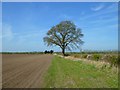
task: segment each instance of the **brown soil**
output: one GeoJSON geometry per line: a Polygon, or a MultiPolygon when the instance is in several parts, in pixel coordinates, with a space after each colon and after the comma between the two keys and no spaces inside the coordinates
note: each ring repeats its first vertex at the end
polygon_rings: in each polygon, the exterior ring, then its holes
{"type": "Polygon", "coordinates": [[[53,56],[51,55],[34,55],[30,54],[32,55],[24,54],[3,54],[2,59],[3,60],[2,63],[2,81],[3,79],[2,84],[3,88],[42,88],[42,85],[43,77],[46,71],[50,65],[53,56]]]}

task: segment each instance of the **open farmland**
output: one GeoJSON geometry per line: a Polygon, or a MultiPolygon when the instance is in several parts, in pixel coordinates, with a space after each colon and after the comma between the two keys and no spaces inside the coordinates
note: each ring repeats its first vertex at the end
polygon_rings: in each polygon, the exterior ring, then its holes
{"type": "Polygon", "coordinates": [[[39,55],[34,54],[36,55],[30,54],[3,54],[2,58],[3,62],[2,66],[3,72],[2,70],[3,74],[3,78],[2,76],[3,82],[3,88],[41,88],[42,86],[43,76],[48,68],[52,60],[53,55],[43,55],[37,54],[39,55]]]}

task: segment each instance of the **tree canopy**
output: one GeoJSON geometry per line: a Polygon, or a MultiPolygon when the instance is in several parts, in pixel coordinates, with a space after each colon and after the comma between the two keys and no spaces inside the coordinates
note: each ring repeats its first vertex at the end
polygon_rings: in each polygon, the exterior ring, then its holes
{"type": "Polygon", "coordinates": [[[76,28],[78,27],[71,21],[63,21],[61,22],[55,26],[54,26],[48,31],[46,36],[43,38],[45,43],[49,46],[55,45],[60,47],[62,50],[63,55],[65,55],[65,49],[70,50],[80,48],[80,44],[81,46],[84,42],[80,39],[84,36],[83,35],[80,28],[76,28]]]}

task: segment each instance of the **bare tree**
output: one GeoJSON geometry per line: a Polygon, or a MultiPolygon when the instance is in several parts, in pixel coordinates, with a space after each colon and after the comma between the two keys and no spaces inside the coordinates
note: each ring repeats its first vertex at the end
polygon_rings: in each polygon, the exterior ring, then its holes
{"type": "Polygon", "coordinates": [[[80,45],[83,44],[83,40],[82,42],[81,37],[83,37],[83,34],[81,33],[81,29],[76,27],[76,25],[71,21],[63,21],[61,22],[57,25],[52,27],[47,33],[47,36],[43,38],[45,43],[49,46],[55,45],[60,47],[62,50],[63,55],[65,55],[65,49],[71,50],[74,49],[80,48],[80,45]]]}

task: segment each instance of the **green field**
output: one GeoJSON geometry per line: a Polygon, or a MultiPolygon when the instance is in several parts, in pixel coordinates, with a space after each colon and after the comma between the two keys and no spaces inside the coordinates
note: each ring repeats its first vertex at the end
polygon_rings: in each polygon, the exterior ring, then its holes
{"type": "Polygon", "coordinates": [[[44,78],[45,78],[44,81],[44,87],[51,88],[117,88],[118,86],[118,76],[117,72],[114,72],[113,69],[109,68],[99,68],[95,67],[95,65],[85,63],[82,61],[77,61],[67,60],[63,58],[56,56],[55,56],[49,69],[44,78]]]}

